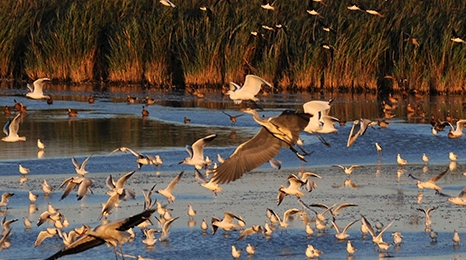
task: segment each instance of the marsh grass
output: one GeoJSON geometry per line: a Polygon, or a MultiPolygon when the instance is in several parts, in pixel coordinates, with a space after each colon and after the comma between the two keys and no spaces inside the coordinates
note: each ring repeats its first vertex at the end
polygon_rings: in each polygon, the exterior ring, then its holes
{"type": "Polygon", "coordinates": [[[66,1],[50,0],[33,0],[15,1],[0,0],[2,7],[0,14],[3,25],[0,29],[0,78],[29,78],[48,77],[69,82],[88,82],[101,81],[117,83],[147,83],[151,85],[224,85],[231,81],[242,82],[246,74],[255,74],[274,84],[275,88],[344,90],[377,92],[380,88],[396,91],[440,92],[444,93],[463,92],[466,81],[466,44],[453,43],[450,39],[454,30],[461,36],[466,37],[466,24],[464,20],[466,6],[461,0],[401,1],[387,1],[376,3],[366,0],[358,4],[381,11],[385,19],[359,11],[349,11],[347,1],[327,0],[328,8],[317,4],[312,7],[324,15],[323,19],[309,15],[298,1],[275,2],[276,11],[266,11],[256,1],[232,1],[202,2],[198,0],[182,1],[173,0],[177,8],[164,7],[158,1],[100,0],[66,1]],[[334,29],[336,33],[323,31],[323,22],[334,29]],[[407,37],[416,38],[420,45],[412,44],[407,37]],[[324,49],[322,45],[332,45],[332,50],[324,49]],[[389,81],[386,76],[401,80],[389,81]],[[199,10],[203,6],[210,11],[199,10]]]}

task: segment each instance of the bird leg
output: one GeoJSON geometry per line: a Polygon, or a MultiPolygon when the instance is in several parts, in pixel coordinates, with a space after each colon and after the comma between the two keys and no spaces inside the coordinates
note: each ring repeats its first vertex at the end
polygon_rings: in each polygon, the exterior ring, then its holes
{"type": "Polygon", "coordinates": [[[320,134],[316,134],[316,135],[318,138],[325,146],[330,147],[330,143],[327,142],[320,134]]]}

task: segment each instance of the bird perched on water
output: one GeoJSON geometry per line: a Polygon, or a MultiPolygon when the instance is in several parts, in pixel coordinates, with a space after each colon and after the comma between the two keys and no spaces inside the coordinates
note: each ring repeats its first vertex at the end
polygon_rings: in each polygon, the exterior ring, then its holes
{"type": "Polygon", "coordinates": [[[346,249],[347,253],[351,256],[355,254],[354,253],[358,250],[352,246],[354,245],[352,245],[350,240],[348,240],[346,249]]]}
{"type": "Polygon", "coordinates": [[[76,117],[78,116],[78,112],[74,110],[73,110],[70,108],[68,108],[68,116],[71,117],[76,117]]]}
{"type": "Polygon", "coordinates": [[[149,116],[150,112],[144,108],[146,107],[144,106],[142,106],[142,112],[141,113],[143,117],[145,117],[149,116]]]}
{"type": "Polygon", "coordinates": [[[396,245],[400,245],[402,243],[402,239],[403,237],[401,233],[402,232],[396,231],[398,232],[393,232],[392,235],[394,240],[393,244],[396,245]]]}
{"type": "Polygon", "coordinates": [[[454,235],[453,233],[452,241],[455,242],[453,243],[457,245],[459,244],[461,240],[457,230],[454,230],[454,235]]]}
{"type": "Polygon", "coordinates": [[[131,234],[127,231],[150,218],[155,209],[150,209],[131,217],[124,219],[97,226],[94,230],[89,230],[85,232],[83,237],[72,243],[48,258],[48,260],[57,259],[66,255],[75,254],[106,243],[113,246],[116,258],[117,256],[117,246],[121,248],[123,244],[130,240],[131,234]]]}
{"type": "Polygon", "coordinates": [[[309,121],[310,115],[303,113],[286,110],[281,115],[267,119],[260,119],[256,110],[249,109],[244,112],[252,113],[255,121],[262,126],[261,130],[251,139],[240,145],[228,159],[222,164],[214,170],[215,173],[212,181],[218,183],[227,183],[235,180],[239,178],[246,172],[250,171],[277,156],[282,147],[286,147],[290,149],[297,155],[299,159],[304,160],[304,156],[296,151],[293,147],[296,143],[299,137],[299,133],[305,128],[309,121]]]}
{"type": "Polygon", "coordinates": [[[23,136],[21,137],[18,135],[20,119],[21,114],[17,114],[14,118],[14,119],[7,121],[3,128],[3,131],[6,135],[7,136],[0,139],[5,142],[11,142],[26,141],[26,137],[23,136]]]}
{"type": "Polygon", "coordinates": [[[244,100],[250,100],[254,102],[259,101],[259,99],[255,97],[259,92],[262,84],[272,87],[272,85],[263,79],[257,76],[253,75],[247,75],[244,83],[242,87],[235,83],[230,81],[230,90],[226,94],[233,100],[235,104],[240,104],[244,100]]]}
{"type": "Polygon", "coordinates": [[[50,96],[44,95],[43,92],[43,86],[47,83],[51,82],[51,79],[47,78],[40,78],[33,82],[33,87],[31,87],[28,83],[27,86],[30,92],[26,94],[26,97],[33,99],[50,99],[50,96]]]}

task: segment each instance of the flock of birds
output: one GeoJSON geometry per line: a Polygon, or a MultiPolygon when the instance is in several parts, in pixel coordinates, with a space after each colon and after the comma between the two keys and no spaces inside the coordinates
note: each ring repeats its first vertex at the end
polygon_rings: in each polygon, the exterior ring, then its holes
{"type": "MultiPolygon", "coordinates": [[[[310,153],[304,149],[299,135],[304,132],[317,136],[323,144],[329,146],[323,135],[338,132],[334,125],[340,121],[329,114],[333,102],[313,100],[306,103],[296,110],[285,110],[280,115],[268,118],[260,117],[256,109],[249,107],[240,110],[245,113],[251,114],[255,122],[261,126],[259,132],[249,140],[238,146],[229,158],[224,159],[218,154],[218,166],[211,167],[213,161],[204,154],[204,148],[218,136],[213,134],[201,138],[185,148],[189,156],[179,163],[193,166],[197,182],[201,182],[201,186],[211,191],[216,195],[222,191],[221,185],[232,182],[240,178],[246,173],[268,162],[275,168],[280,168],[281,162],[275,159],[282,148],[290,149],[298,160],[305,162],[310,153]]],[[[108,221],[107,217],[126,199],[135,198],[135,191],[125,187],[126,181],[132,177],[135,171],[130,171],[115,182],[110,174],[106,180],[108,200],[103,204],[98,220],[103,223],[92,229],[86,224],[67,233],[62,230],[70,225],[63,213],[56,209],[49,203],[47,210],[40,214],[37,226],[50,222],[55,226],[39,232],[34,247],[38,246],[47,238],[57,236],[62,237],[64,248],[47,259],[56,259],[66,255],[78,253],[103,244],[114,247],[115,257],[124,256],[122,245],[134,238],[134,227],[142,228],[145,238],[142,242],[149,246],[168,239],[170,226],[179,217],[172,217],[168,208],[150,197],[154,193],[161,195],[170,203],[175,203],[174,189],[183,176],[184,172],[179,173],[165,188],[156,190],[155,185],[148,191],[144,192],[145,201],[143,212],[121,220],[108,221]],[[153,216],[162,228],[161,231],[150,228],[153,224],[153,216]],[[155,233],[162,233],[157,239],[155,233]],[[153,215],[157,210],[159,217],[153,215]]],[[[263,225],[253,225],[247,228],[243,218],[231,212],[225,212],[223,219],[213,217],[210,223],[214,235],[219,228],[226,231],[241,230],[238,241],[257,232],[269,237],[277,226],[286,230],[290,218],[294,215],[298,215],[306,221],[306,234],[313,235],[312,222],[319,233],[325,231],[329,222],[336,231],[335,237],[339,240],[347,240],[347,253],[352,256],[356,250],[348,239],[347,229],[360,220],[353,220],[342,229],[334,221],[340,210],[358,205],[351,203],[336,204],[329,206],[322,204],[307,204],[300,199],[307,193],[318,187],[314,179],[323,178],[315,173],[301,172],[287,176],[288,186],[279,186],[277,197],[277,206],[288,196],[295,196],[300,207],[286,210],[282,217],[271,209],[267,209],[268,221],[263,225]],[[315,220],[308,216],[309,213],[315,214],[315,220]],[[315,208],[324,208],[322,213],[315,208]]],[[[92,154],[80,164],[73,156],[72,161],[77,175],[68,177],[58,188],[64,188],[60,201],[76,190],[77,201],[92,193],[93,182],[87,175],[86,165],[92,157],[92,154]]],[[[226,94],[237,104],[247,103],[260,110],[257,97],[262,85],[272,85],[256,75],[247,75],[243,86],[231,82],[231,88],[226,94]]],[[[373,228],[365,216],[361,216],[361,231],[371,236],[373,244],[386,253],[392,245],[399,245],[403,237],[400,232],[393,233],[394,243],[388,243],[383,240],[383,234],[394,222],[384,226],[378,221],[373,228]]],[[[348,149],[370,127],[387,127],[389,123],[381,119],[376,122],[362,118],[354,121],[347,142],[348,149]]],[[[1,139],[5,142],[17,142],[26,141],[26,137],[19,135],[20,119],[24,114],[20,105],[15,116],[4,125],[5,137],[1,139]]],[[[161,166],[164,160],[158,155],[151,155],[139,153],[128,147],[118,147],[109,154],[120,152],[135,155],[138,169],[146,165],[161,166]]],[[[462,130],[465,120],[458,120],[456,130],[450,122],[432,118],[432,130],[441,131],[447,126],[451,127],[449,138],[456,138],[463,135],[462,130]]],[[[420,190],[431,189],[440,194],[441,187],[435,183],[446,174],[450,167],[426,181],[410,175],[420,190]]],[[[45,77],[35,81],[26,97],[39,100],[51,100],[50,96],[44,95],[43,86],[51,80],[45,77]]],[[[6,215],[2,222],[3,229],[0,241],[0,250],[8,248],[11,234],[11,224],[19,219],[6,220],[6,215]]],[[[459,205],[466,205],[466,187],[459,196],[448,198],[449,202],[459,205]]],[[[323,252],[309,244],[304,254],[309,258],[318,258],[323,252]]],[[[9,199],[15,193],[6,192],[2,196],[0,207],[8,208],[9,199]]],[[[432,223],[428,214],[437,208],[433,207],[426,210],[421,208],[417,209],[425,213],[427,230],[432,223]]],[[[349,167],[335,164],[348,175],[361,166],[355,165],[349,167]]],[[[53,189],[44,179],[42,186],[45,197],[50,194],[53,189]]],[[[232,255],[235,259],[240,257],[242,250],[232,245],[232,255]]],[[[19,164],[19,171],[23,177],[31,171],[19,164]]],[[[397,161],[401,168],[408,163],[398,154],[397,161]]],[[[256,248],[249,244],[245,251],[252,256],[256,248]]],[[[191,204],[188,209],[188,217],[194,217],[196,213],[191,204]]],[[[30,202],[34,205],[38,195],[29,192],[30,202]]],[[[224,112],[234,124],[241,115],[232,116],[224,112]]],[[[44,150],[46,146],[38,139],[37,144],[38,150],[44,150]]],[[[32,224],[28,218],[24,216],[24,224],[29,229],[32,224]]],[[[147,98],[143,101],[147,105],[155,104],[155,100],[147,98]]],[[[209,225],[204,218],[201,227],[205,232],[209,225]]],[[[135,103],[137,99],[128,95],[127,103],[135,103]]],[[[459,236],[456,230],[452,241],[459,243],[459,236]]],[[[450,152],[450,161],[456,161],[458,156],[450,152]]],[[[381,157],[382,147],[376,142],[376,149],[381,157]]],[[[148,111],[143,106],[142,117],[149,116],[148,111]]],[[[430,235],[432,239],[437,239],[437,233],[431,230],[430,235]]],[[[390,114],[390,107],[385,107],[383,112],[390,114]]],[[[428,157],[424,153],[423,162],[428,163],[428,157]]],[[[91,96],[88,103],[93,103],[95,99],[91,96]]],[[[184,122],[189,124],[189,119],[185,117],[184,122]]],[[[395,100],[391,100],[392,106],[395,100]]]]}

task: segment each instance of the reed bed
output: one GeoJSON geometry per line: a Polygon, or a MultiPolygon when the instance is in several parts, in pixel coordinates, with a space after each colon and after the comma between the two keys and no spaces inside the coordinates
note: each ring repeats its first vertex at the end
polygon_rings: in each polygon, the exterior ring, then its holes
{"type": "Polygon", "coordinates": [[[275,88],[305,90],[316,89],[375,92],[382,90],[448,93],[463,93],[466,80],[466,44],[452,42],[453,30],[466,39],[465,6],[462,0],[403,1],[385,1],[377,3],[367,0],[358,1],[358,5],[379,11],[384,18],[361,11],[350,11],[348,1],[326,0],[327,6],[312,2],[306,7],[301,0],[274,2],[275,11],[261,9],[259,2],[236,0],[202,1],[198,0],[182,1],[172,0],[177,8],[165,7],[157,1],[99,0],[66,1],[52,0],[34,0],[13,1],[1,0],[0,18],[4,25],[0,29],[0,78],[28,78],[49,77],[66,82],[109,82],[113,84],[142,83],[157,86],[186,85],[224,85],[231,81],[242,83],[246,74],[256,74],[273,84],[275,88]],[[305,11],[314,9],[320,13],[321,17],[311,15],[305,11]],[[328,26],[333,30],[324,31],[328,26]]]}

